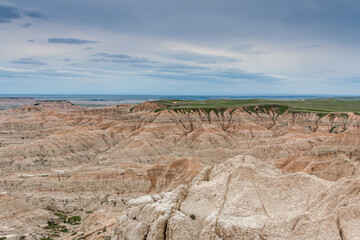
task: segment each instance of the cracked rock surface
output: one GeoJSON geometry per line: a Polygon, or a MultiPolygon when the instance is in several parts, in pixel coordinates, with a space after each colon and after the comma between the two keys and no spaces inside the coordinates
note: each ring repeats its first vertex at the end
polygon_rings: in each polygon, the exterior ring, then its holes
{"type": "Polygon", "coordinates": [[[284,174],[272,166],[249,156],[239,155],[223,163],[205,169],[189,184],[179,186],[173,191],[151,196],[145,196],[129,201],[128,208],[115,224],[112,240],[127,239],[143,239],[152,240],[167,239],[171,240],[184,239],[299,239],[359,239],[360,233],[360,179],[340,179],[334,183],[303,173],[296,173],[284,174]],[[188,216],[195,215],[194,219],[188,216]]]}

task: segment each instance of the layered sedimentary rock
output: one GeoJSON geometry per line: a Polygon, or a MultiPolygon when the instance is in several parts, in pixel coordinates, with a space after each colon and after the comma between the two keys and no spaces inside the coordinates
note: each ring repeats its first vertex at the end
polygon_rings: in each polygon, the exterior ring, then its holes
{"type": "MultiPolygon", "coordinates": [[[[183,158],[188,158],[206,165],[220,162],[239,154],[250,154],[271,163],[277,162],[281,159],[299,154],[303,155],[309,153],[320,154],[323,150],[317,147],[325,142],[329,143],[328,149],[343,151],[344,146],[352,141],[353,149],[347,148],[346,155],[356,160],[360,125],[360,117],[353,114],[322,116],[312,113],[281,113],[275,108],[266,112],[255,113],[242,109],[229,109],[221,113],[202,111],[179,111],[167,110],[155,112],[153,104],[146,104],[135,107],[126,106],[78,111],[62,112],[56,108],[43,108],[38,112],[17,113],[19,109],[2,112],[0,116],[0,161],[2,173],[46,170],[84,164],[107,166],[120,163],[139,163],[143,164],[168,163],[183,158]],[[344,137],[348,138],[346,143],[340,139],[344,137]]],[[[294,168],[295,172],[302,169],[294,168]]]]}
{"type": "Polygon", "coordinates": [[[205,168],[189,185],[182,185],[170,192],[145,196],[129,201],[125,213],[117,220],[112,237],[113,240],[126,239],[144,239],[153,240],[167,239],[171,240],[183,239],[359,239],[360,233],[360,179],[341,179],[335,182],[329,182],[316,177],[301,173],[284,174],[272,166],[249,156],[240,155],[220,164],[205,168]]]}
{"type": "Polygon", "coordinates": [[[334,181],[342,177],[351,178],[360,176],[359,168],[360,158],[360,129],[353,128],[352,130],[337,134],[323,142],[320,143],[308,151],[302,152],[279,159],[275,166],[276,166],[284,171],[295,172],[301,171],[313,174],[325,179],[334,181]]]}
{"type": "MultiPolygon", "coordinates": [[[[205,167],[221,163],[240,154],[252,155],[260,161],[276,166],[282,173],[303,172],[328,180],[335,181],[343,177],[350,179],[359,177],[359,160],[360,116],[351,113],[343,114],[292,113],[283,111],[275,106],[268,108],[230,108],[223,111],[199,109],[164,110],[158,104],[146,103],[137,106],[125,105],[93,109],[80,108],[64,101],[36,103],[10,110],[0,112],[0,191],[20,200],[54,213],[59,211],[81,216],[84,221],[78,226],[69,228],[70,236],[74,233],[77,238],[97,239],[110,236],[111,229],[116,219],[126,207],[129,200],[140,196],[170,191],[180,185],[189,183],[205,167]]],[[[68,233],[59,233],[61,238],[68,233]]]]}
{"type": "Polygon", "coordinates": [[[71,168],[64,170],[57,170],[33,174],[25,174],[11,175],[0,177],[0,188],[4,191],[20,198],[25,195],[28,201],[40,207],[51,210],[70,211],[77,208],[81,208],[85,211],[92,211],[107,205],[112,206],[123,205],[125,199],[131,198],[154,192],[159,192],[169,190],[174,188],[181,184],[189,182],[200,172],[202,166],[198,163],[183,159],[167,164],[151,164],[146,166],[139,164],[120,164],[109,167],[93,167],[87,166],[71,168]]]}

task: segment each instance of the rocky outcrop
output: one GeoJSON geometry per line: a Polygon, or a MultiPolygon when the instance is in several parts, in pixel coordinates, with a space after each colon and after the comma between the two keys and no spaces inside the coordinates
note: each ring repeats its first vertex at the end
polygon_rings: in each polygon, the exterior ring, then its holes
{"type": "Polygon", "coordinates": [[[124,239],[276,239],[358,239],[360,223],[360,179],[341,179],[335,182],[330,182],[302,173],[284,174],[275,168],[250,156],[238,156],[223,163],[204,169],[189,185],[182,185],[170,192],[149,196],[145,196],[129,201],[125,213],[117,220],[112,237],[113,240],[124,239]]]}

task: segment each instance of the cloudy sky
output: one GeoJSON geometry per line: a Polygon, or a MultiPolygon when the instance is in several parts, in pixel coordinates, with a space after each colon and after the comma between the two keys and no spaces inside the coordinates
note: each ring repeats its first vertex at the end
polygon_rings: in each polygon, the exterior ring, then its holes
{"type": "Polygon", "coordinates": [[[0,94],[156,94],[244,95],[316,94],[360,95],[360,1],[356,0],[160,0],[14,0],[0,1],[0,94]]]}

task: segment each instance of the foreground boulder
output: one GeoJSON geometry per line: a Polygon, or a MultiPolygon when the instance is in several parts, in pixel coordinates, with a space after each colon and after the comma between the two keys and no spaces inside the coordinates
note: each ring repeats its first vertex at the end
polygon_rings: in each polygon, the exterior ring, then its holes
{"type": "Polygon", "coordinates": [[[118,218],[112,236],[113,240],[127,239],[131,240],[146,239],[169,239],[173,240],[180,239],[299,239],[359,239],[360,233],[360,179],[340,179],[334,183],[303,173],[283,174],[277,169],[250,156],[239,155],[221,164],[206,168],[188,185],[181,185],[172,191],[151,196],[144,196],[127,202],[127,209],[122,216],[118,218]]]}

